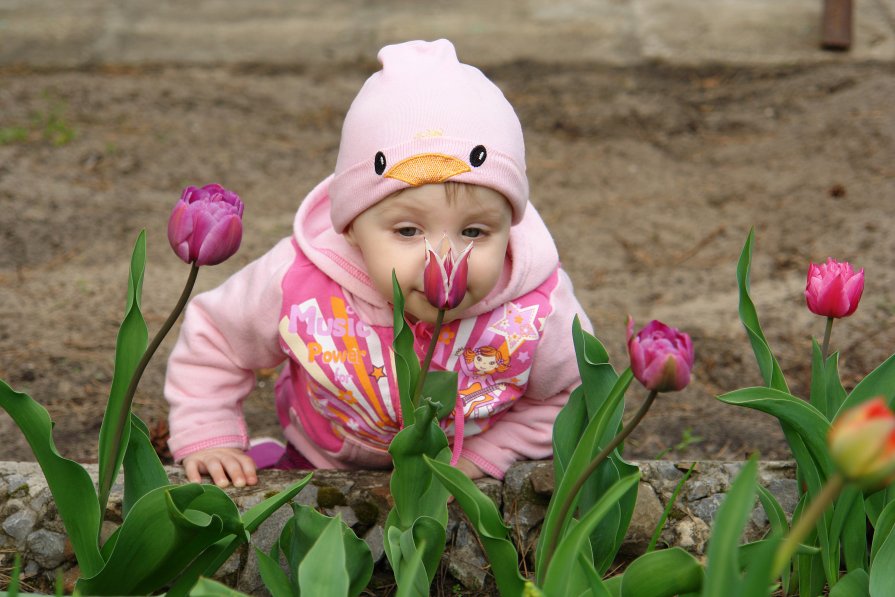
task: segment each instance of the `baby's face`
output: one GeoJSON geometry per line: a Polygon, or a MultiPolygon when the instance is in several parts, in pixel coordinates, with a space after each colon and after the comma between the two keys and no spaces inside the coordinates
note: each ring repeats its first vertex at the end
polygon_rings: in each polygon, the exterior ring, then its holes
{"type": "MultiPolygon", "coordinates": [[[[468,291],[460,306],[446,313],[445,321],[451,321],[456,314],[480,301],[495,287],[505,262],[512,217],[511,205],[499,192],[483,186],[461,185],[456,195],[449,199],[444,184],[429,184],[406,189],[387,198],[362,213],[354,220],[346,233],[348,241],[359,248],[375,287],[385,297],[392,298],[392,272],[394,268],[405,297],[405,310],[417,320],[433,323],[438,311],[428,302],[423,291],[423,272],[425,264],[425,237],[437,249],[441,239],[446,235],[458,252],[474,241],[474,247],[469,257],[468,291]]],[[[445,242],[442,251],[448,250],[445,242]]]]}

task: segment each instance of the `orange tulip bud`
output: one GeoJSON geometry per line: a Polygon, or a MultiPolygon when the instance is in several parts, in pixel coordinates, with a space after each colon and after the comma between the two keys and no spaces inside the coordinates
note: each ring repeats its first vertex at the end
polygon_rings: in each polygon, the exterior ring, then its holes
{"type": "Polygon", "coordinates": [[[834,421],[829,433],[828,440],[831,456],[836,466],[846,479],[858,485],[865,490],[874,490],[884,487],[895,480],[895,415],[883,397],[877,397],[845,412],[834,421]]]}

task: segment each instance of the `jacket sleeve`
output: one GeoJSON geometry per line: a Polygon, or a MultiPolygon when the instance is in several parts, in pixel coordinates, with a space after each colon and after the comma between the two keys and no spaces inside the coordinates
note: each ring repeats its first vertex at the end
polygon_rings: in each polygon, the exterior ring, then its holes
{"type": "Polygon", "coordinates": [[[254,369],[275,367],[286,358],[279,346],[277,332],[282,299],[281,280],[296,254],[290,238],[278,243],[272,250],[236,273],[219,287],[196,296],[187,307],[179,337],[168,362],[164,392],[169,405],[170,446],[176,462],[193,452],[214,447],[234,447],[244,449],[248,448],[248,436],[242,412],[242,402],[255,386],[254,369]]]}
{"type": "Polygon", "coordinates": [[[461,454],[489,475],[501,480],[512,463],[518,460],[539,460],[552,456],[552,433],[554,421],[574,388],[580,384],[572,337],[572,322],[577,314],[584,330],[593,331],[590,322],[573,293],[571,282],[565,272],[559,270],[560,279],[551,297],[552,310],[546,320],[534,360],[526,392],[493,427],[465,441],[461,454]]]}

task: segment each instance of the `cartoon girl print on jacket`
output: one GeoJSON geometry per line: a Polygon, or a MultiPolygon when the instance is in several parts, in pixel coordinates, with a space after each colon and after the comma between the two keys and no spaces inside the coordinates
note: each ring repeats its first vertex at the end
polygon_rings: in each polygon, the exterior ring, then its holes
{"type": "Polygon", "coordinates": [[[467,417],[473,416],[476,411],[485,411],[480,414],[490,414],[498,400],[500,395],[506,388],[506,383],[499,383],[494,380],[494,374],[506,372],[510,367],[510,357],[505,351],[489,345],[472,348],[467,347],[463,352],[464,370],[471,382],[466,388],[459,390],[464,402],[464,411],[467,417]]]}

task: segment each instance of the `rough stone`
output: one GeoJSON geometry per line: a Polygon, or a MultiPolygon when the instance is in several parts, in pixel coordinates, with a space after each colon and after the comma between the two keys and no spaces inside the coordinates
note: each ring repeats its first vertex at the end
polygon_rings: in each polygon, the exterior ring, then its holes
{"type": "Polygon", "coordinates": [[[46,569],[53,569],[60,565],[65,559],[65,552],[66,538],[63,534],[55,533],[44,529],[40,529],[28,535],[27,540],[27,546],[36,562],[46,569]]]}
{"type": "MultiPolygon", "coordinates": [[[[0,500],[6,546],[25,551],[25,570],[52,575],[52,566],[72,559],[69,542],[63,541],[61,562],[58,538],[65,535],[54,504],[50,501],[40,513],[30,506],[46,501],[46,483],[36,463],[0,463],[0,480],[12,477],[19,492],[0,500]]],[[[330,497],[341,496],[345,505],[330,504],[367,541],[375,561],[386,568],[382,542],[384,522],[392,503],[388,488],[389,474],[384,472],[320,471],[293,501],[317,508],[320,487],[330,488],[330,497]]],[[[483,478],[475,483],[496,505],[511,529],[510,534],[521,554],[531,553],[541,525],[552,484],[552,462],[524,463],[513,465],[502,482],[483,478]]],[[[680,495],[660,539],[665,543],[682,547],[697,556],[703,556],[710,530],[710,524],[740,463],[701,462],[680,495]]],[[[624,553],[639,553],[637,547],[649,540],[665,504],[690,463],[641,462],[642,480],[624,553]]],[[[487,591],[492,581],[477,537],[456,502],[449,506],[448,545],[443,562],[467,591],[487,591]]],[[[246,593],[263,593],[253,548],[240,548],[216,576],[246,593]]],[[[298,477],[290,471],[262,471],[259,486],[226,489],[242,512],[294,483],[298,477]]],[[[760,478],[788,512],[797,501],[797,490],[792,463],[762,462],[760,468],[760,478]]],[[[252,536],[253,545],[268,551],[292,512],[285,506],[268,519],[252,536]]],[[[107,537],[120,521],[114,513],[120,510],[121,488],[117,485],[110,499],[111,520],[104,522],[102,536],[107,537]]],[[[756,537],[767,529],[763,510],[753,512],[747,535],[756,537]]],[[[167,469],[172,483],[186,482],[182,471],[178,466],[167,469]]],[[[88,465],[87,470],[96,479],[96,465],[88,465]]]]}
{"type": "Polygon", "coordinates": [[[352,507],[347,506],[338,506],[334,508],[330,514],[333,516],[340,515],[342,520],[348,527],[353,528],[358,524],[358,519],[352,507]]]}
{"type": "Polygon", "coordinates": [[[638,555],[643,553],[648,545],[658,523],[661,518],[664,508],[654,490],[649,484],[640,482],[631,522],[628,528],[628,533],[622,547],[625,552],[638,555]]]}
{"type": "Polygon", "coordinates": [[[382,525],[375,525],[364,535],[363,539],[367,544],[370,549],[374,564],[378,563],[384,557],[384,531],[382,525]]]}
{"type": "Polygon", "coordinates": [[[22,496],[19,494],[27,494],[28,486],[28,482],[24,475],[15,473],[8,475],[6,478],[7,488],[7,494],[10,496],[22,496]]]}
{"type": "Polygon", "coordinates": [[[710,535],[710,526],[702,520],[692,517],[688,517],[677,522],[674,526],[671,535],[672,539],[670,545],[678,546],[688,551],[697,555],[701,555],[705,553],[705,549],[710,535]]]}
{"type": "Polygon", "coordinates": [[[692,513],[698,518],[705,521],[710,525],[714,518],[716,512],[723,500],[724,494],[713,494],[693,502],[690,506],[692,513]]]}
{"type": "Polygon", "coordinates": [[[2,527],[5,532],[19,543],[23,542],[33,529],[37,520],[37,516],[35,512],[27,508],[16,511],[3,522],[2,527]]]}
{"type": "Polygon", "coordinates": [[[458,524],[451,551],[448,557],[448,568],[451,573],[465,588],[479,591],[484,588],[490,566],[480,546],[477,536],[465,520],[461,520],[458,524]]]}

